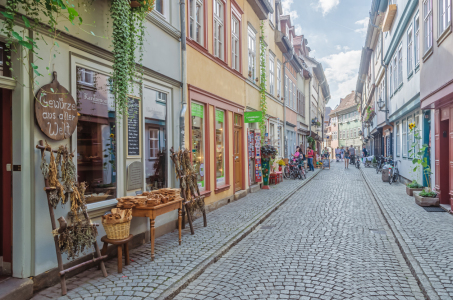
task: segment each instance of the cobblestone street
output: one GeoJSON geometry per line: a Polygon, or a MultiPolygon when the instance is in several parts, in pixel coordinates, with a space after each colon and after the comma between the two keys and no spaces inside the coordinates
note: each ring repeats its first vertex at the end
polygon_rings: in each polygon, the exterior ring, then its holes
{"type": "Polygon", "coordinates": [[[123,274],[116,273],[116,259],[107,262],[108,278],[103,278],[98,271],[89,270],[68,280],[68,294],[60,298],[60,286],[56,285],[34,295],[36,299],[266,299],[453,299],[453,265],[446,258],[453,249],[453,217],[447,213],[431,213],[416,205],[413,198],[405,195],[405,187],[402,183],[391,185],[383,182],[373,169],[368,168],[359,170],[353,167],[345,170],[342,163],[333,162],[330,170],[310,172],[307,181],[287,180],[268,191],[260,190],[208,214],[208,227],[203,228],[201,218],[195,221],[195,235],[191,236],[188,229],[183,231],[183,244],[177,247],[177,231],[156,239],[156,260],[152,263],[149,258],[149,243],[131,251],[132,264],[123,268],[123,274]]]}
{"type": "Polygon", "coordinates": [[[323,171],[313,180],[295,194],[263,223],[215,264],[209,267],[202,275],[179,294],[175,299],[420,299],[424,298],[417,284],[369,194],[360,171],[352,167],[346,171],[341,163],[333,163],[332,169],[323,171]]]}

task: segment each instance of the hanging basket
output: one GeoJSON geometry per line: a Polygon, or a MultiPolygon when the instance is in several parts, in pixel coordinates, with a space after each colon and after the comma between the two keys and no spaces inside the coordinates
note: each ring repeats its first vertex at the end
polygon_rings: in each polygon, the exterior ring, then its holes
{"type": "Polygon", "coordinates": [[[130,233],[130,225],[131,221],[129,219],[129,221],[121,223],[110,224],[108,223],[103,223],[103,226],[105,230],[108,239],[113,239],[117,240],[124,239],[128,237],[130,233]]]}

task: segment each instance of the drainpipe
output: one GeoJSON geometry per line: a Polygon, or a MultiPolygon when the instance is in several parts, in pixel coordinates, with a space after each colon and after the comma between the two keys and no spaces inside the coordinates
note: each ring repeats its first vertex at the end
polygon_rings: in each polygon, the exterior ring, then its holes
{"type": "Polygon", "coordinates": [[[187,54],[186,53],[186,33],[185,4],[185,0],[180,0],[180,14],[181,36],[181,76],[182,90],[181,95],[182,99],[181,103],[180,120],[180,148],[184,150],[185,132],[185,115],[187,108],[186,94],[187,92],[187,79],[186,58],[187,54]]]}
{"type": "Polygon", "coordinates": [[[310,75],[309,84],[309,91],[308,95],[309,99],[308,98],[309,104],[309,120],[308,118],[309,128],[310,133],[309,136],[311,137],[312,130],[312,126],[311,117],[312,119],[311,112],[311,82],[312,78],[310,75]]]}
{"type": "MultiPolygon", "coordinates": [[[[391,128],[391,132],[393,132],[393,127],[390,123],[388,119],[389,109],[388,93],[387,86],[387,74],[388,68],[387,70],[387,65],[385,65],[383,57],[383,36],[381,39],[381,66],[383,66],[385,70],[385,83],[384,81],[385,87],[385,121],[386,125],[390,126],[391,128]]],[[[392,151],[393,153],[393,149],[391,149],[392,151]]]]}
{"type": "MultiPolygon", "coordinates": [[[[283,87],[284,91],[283,92],[284,96],[283,105],[284,113],[283,111],[284,117],[283,121],[284,125],[284,131],[283,135],[284,137],[285,155],[285,159],[288,151],[288,144],[286,132],[287,131],[286,118],[286,100],[287,96],[286,93],[286,89],[285,82],[286,84],[285,69],[285,65],[290,61],[285,58],[285,62],[282,65],[282,80],[284,81],[284,85],[283,87]]],[[[289,82],[289,78],[288,76],[288,80],[289,82]]],[[[289,83],[290,82],[286,83],[289,84],[289,83]]]]}

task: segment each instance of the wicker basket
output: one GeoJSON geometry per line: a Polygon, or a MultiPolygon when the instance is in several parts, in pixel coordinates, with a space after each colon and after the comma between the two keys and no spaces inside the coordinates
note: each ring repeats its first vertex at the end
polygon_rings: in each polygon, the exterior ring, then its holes
{"type": "Polygon", "coordinates": [[[128,222],[112,224],[107,223],[103,223],[103,226],[105,230],[108,239],[117,239],[115,240],[124,239],[128,237],[129,237],[130,231],[130,225],[131,221],[126,221],[128,222]]]}

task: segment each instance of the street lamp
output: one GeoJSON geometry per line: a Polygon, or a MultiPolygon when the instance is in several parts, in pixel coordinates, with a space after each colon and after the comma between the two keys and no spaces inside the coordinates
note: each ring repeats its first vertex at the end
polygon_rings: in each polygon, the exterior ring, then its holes
{"type": "Polygon", "coordinates": [[[377,103],[379,108],[379,111],[387,111],[385,108],[384,110],[385,106],[385,101],[381,100],[383,99],[381,98],[380,97],[377,103]]]}

